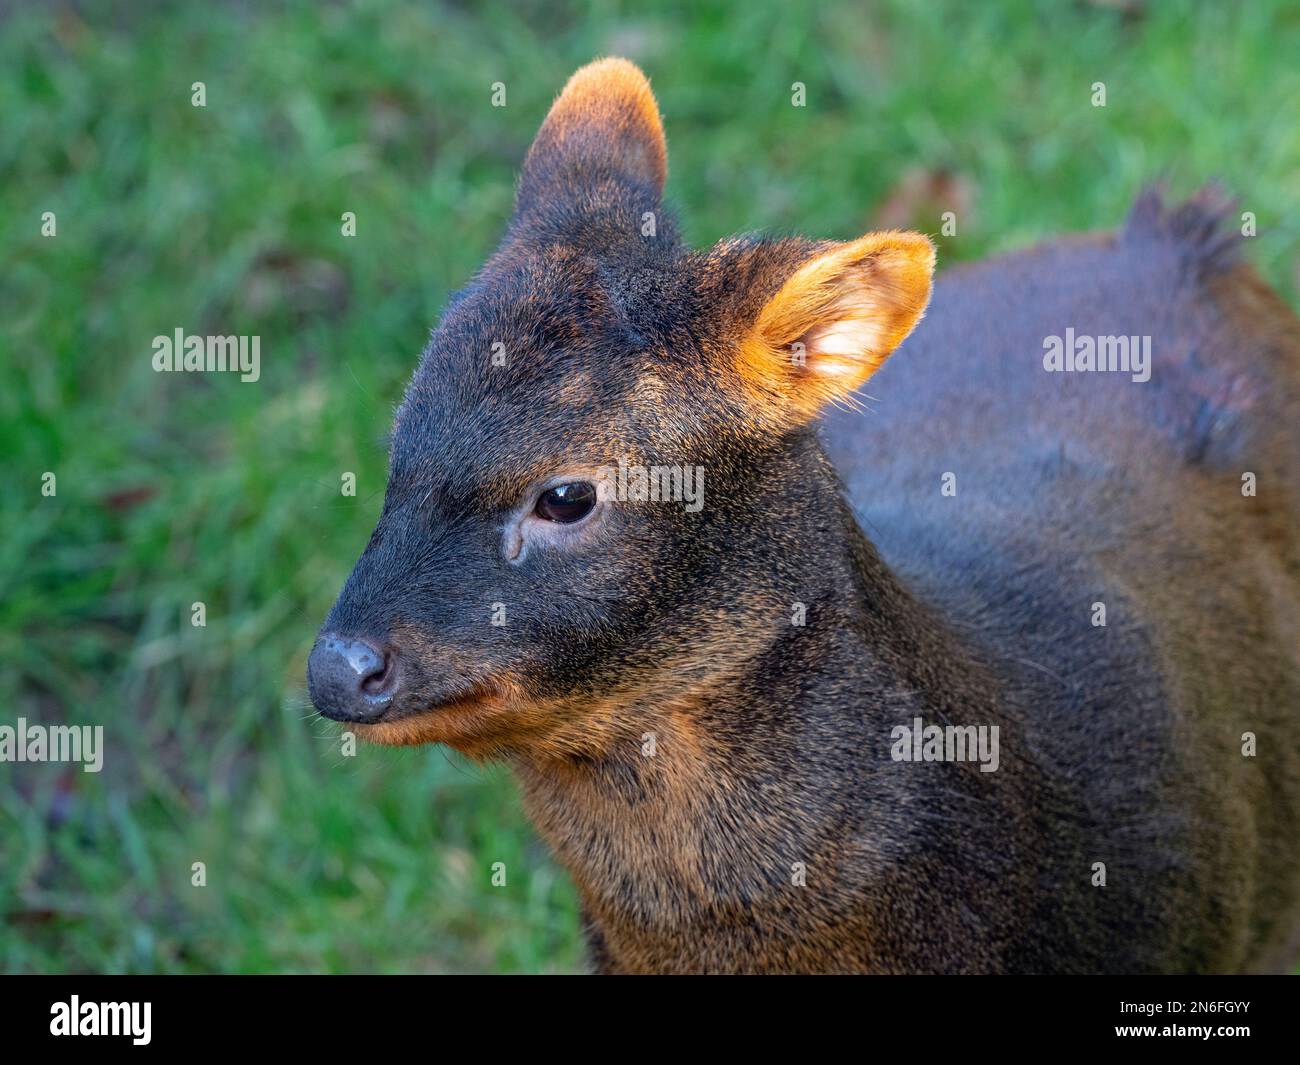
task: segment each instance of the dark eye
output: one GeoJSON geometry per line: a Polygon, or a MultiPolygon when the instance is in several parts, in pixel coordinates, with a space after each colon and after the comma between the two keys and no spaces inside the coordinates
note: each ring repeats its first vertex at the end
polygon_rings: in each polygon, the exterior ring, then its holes
{"type": "Polygon", "coordinates": [[[561,523],[573,523],[579,521],[590,513],[597,500],[596,487],[588,482],[574,482],[553,487],[542,493],[536,504],[535,511],[538,516],[549,521],[561,523]]]}

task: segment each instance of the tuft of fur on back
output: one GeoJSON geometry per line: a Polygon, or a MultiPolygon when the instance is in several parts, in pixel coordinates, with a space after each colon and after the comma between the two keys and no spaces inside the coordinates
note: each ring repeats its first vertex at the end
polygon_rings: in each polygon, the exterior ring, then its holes
{"type": "Polygon", "coordinates": [[[1180,205],[1169,206],[1165,189],[1160,185],[1149,186],[1140,193],[1130,210],[1121,232],[1121,241],[1129,246],[1152,242],[1175,245],[1179,249],[1188,272],[1199,281],[1226,272],[1240,262],[1240,232],[1225,224],[1238,203],[1216,184],[1207,184],[1180,205]]]}

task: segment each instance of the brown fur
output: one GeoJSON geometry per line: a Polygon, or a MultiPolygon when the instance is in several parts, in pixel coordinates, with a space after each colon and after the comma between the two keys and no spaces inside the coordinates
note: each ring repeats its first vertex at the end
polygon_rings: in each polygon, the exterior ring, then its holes
{"type": "Polygon", "coordinates": [[[661,201],[666,168],[662,128],[648,84],[630,63],[608,59],[577,72],[555,104],[525,161],[515,214],[501,246],[446,311],[397,414],[385,511],[326,623],[325,633],[369,641],[399,660],[401,685],[383,719],[354,728],[365,739],[398,744],[438,742],[513,766],[534,824],[578,884],[595,967],[602,972],[1231,972],[1279,969],[1293,960],[1300,924],[1300,322],[1238,259],[1220,200],[1207,194],[1172,209],[1156,193],[1140,198],[1121,233],[1066,240],[940,275],[924,322],[934,251],[922,235],[888,232],[846,243],[737,237],[700,253],[684,248],[661,201]],[[700,464],[708,473],[704,508],[611,504],[565,539],[522,551],[524,520],[547,477],[586,480],[614,462],[700,464]],[[1067,325],[1098,334],[1151,334],[1151,381],[1046,374],[1039,364],[1043,339],[1067,325]],[[927,724],[1000,729],[1001,766],[896,760],[891,732],[918,716],[927,724]],[[815,414],[853,403],[852,391],[872,374],[879,410],[815,414]],[[1241,494],[1242,471],[1258,474],[1259,495],[1241,494]],[[1108,604],[1106,627],[1088,623],[1094,601],[1108,604]],[[1245,731],[1258,733],[1258,757],[1242,757],[1245,731]],[[491,603],[507,604],[507,624],[487,623],[491,603]],[[952,499],[938,489],[947,470],[961,481],[952,499]],[[642,235],[645,212],[657,214],[657,236],[642,235]],[[495,341],[510,353],[503,366],[489,361],[495,341]]]}

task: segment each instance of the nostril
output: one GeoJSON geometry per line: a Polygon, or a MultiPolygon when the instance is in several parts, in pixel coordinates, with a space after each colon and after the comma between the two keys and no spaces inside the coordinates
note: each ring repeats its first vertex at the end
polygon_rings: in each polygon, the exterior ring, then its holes
{"type": "Polygon", "coordinates": [[[387,651],[379,649],[367,641],[355,639],[345,640],[334,638],[333,649],[346,663],[346,670],[356,690],[371,696],[383,694],[392,680],[393,658],[387,651]]]}
{"type": "Polygon", "coordinates": [[[368,674],[361,676],[360,687],[362,692],[371,696],[386,694],[391,689],[394,671],[394,656],[386,651],[380,654],[378,663],[368,674]]]}
{"type": "Polygon", "coordinates": [[[313,701],[323,715],[338,720],[361,721],[372,720],[390,705],[399,681],[397,655],[367,640],[327,634],[320,639],[308,659],[308,684],[313,701]]]}

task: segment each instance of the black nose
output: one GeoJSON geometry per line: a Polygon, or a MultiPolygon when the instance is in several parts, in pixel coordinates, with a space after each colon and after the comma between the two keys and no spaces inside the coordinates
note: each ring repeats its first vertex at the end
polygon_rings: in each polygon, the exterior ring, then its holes
{"type": "Polygon", "coordinates": [[[379,719],[392,702],[397,682],[394,656],[363,640],[326,633],[319,638],[309,657],[308,682],[311,700],[325,717],[340,721],[367,722],[379,719]]]}

